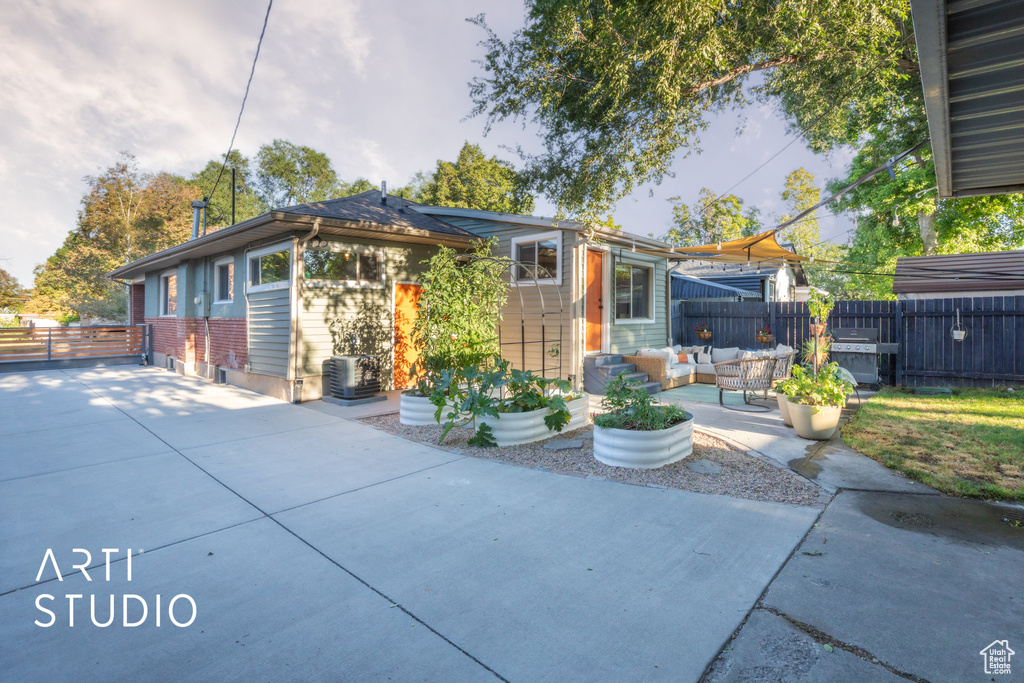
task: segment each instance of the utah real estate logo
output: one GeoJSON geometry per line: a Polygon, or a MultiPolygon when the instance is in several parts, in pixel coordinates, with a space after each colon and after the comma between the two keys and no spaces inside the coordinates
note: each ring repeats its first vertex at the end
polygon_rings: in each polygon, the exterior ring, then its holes
{"type": "Polygon", "coordinates": [[[980,652],[984,659],[984,674],[1011,674],[1010,659],[1016,653],[1008,646],[1008,640],[995,640],[980,652]]]}

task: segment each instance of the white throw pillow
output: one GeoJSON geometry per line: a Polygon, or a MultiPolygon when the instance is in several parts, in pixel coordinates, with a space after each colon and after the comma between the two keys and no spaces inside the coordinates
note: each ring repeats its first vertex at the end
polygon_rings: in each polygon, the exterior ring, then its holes
{"type": "Polygon", "coordinates": [[[673,350],[676,354],[683,353],[683,347],[680,345],[675,345],[671,348],[673,348],[673,350]]]}
{"type": "Polygon", "coordinates": [[[713,362],[711,354],[703,353],[697,353],[697,364],[709,364],[713,362]]]}

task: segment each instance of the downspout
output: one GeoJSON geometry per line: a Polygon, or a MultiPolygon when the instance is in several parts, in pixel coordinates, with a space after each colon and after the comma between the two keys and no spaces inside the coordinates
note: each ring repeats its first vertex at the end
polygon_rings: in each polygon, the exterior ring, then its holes
{"type": "Polygon", "coordinates": [[[211,361],[211,344],[209,322],[209,318],[210,308],[208,300],[208,287],[210,271],[209,270],[209,256],[204,257],[204,287],[202,304],[203,308],[205,340],[204,356],[206,367],[206,371],[207,379],[211,379],[216,380],[216,371],[210,369],[214,366],[211,361]]]}
{"type": "Polygon", "coordinates": [[[303,383],[301,361],[302,326],[301,321],[302,293],[304,278],[304,269],[300,267],[303,258],[306,244],[319,234],[320,220],[315,218],[311,231],[304,237],[297,241],[294,257],[295,264],[292,288],[293,295],[292,310],[292,322],[294,346],[292,403],[300,403],[303,383]]]}

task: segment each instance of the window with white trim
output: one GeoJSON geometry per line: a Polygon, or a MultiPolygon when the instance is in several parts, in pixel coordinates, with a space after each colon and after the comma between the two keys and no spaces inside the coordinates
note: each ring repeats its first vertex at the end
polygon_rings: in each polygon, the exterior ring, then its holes
{"type": "Polygon", "coordinates": [[[620,262],[615,265],[615,312],[616,320],[652,320],[652,297],[653,267],[620,262]]]}
{"type": "Polygon", "coordinates": [[[514,269],[515,279],[522,284],[561,284],[561,232],[512,238],[512,257],[518,263],[514,269]]]}
{"type": "Polygon", "coordinates": [[[177,301],[176,272],[163,274],[160,279],[160,316],[175,316],[177,311],[177,301]]]}
{"type": "Polygon", "coordinates": [[[215,262],[215,297],[214,301],[220,303],[230,302],[233,300],[234,278],[234,258],[215,262]]]}
{"type": "Polygon", "coordinates": [[[249,261],[249,291],[258,291],[288,287],[290,277],[290,260],[291,254],[290,247],[279,248],[269,248],[263,251],[250,254],[249,261]]]}
{"type": "Polygon", "coordinates": [[[380,252],[345,249],[335,243],[328,243],[323,247],[307,247],[304,253],[304,276],[306,280],[313,280],[337,282],[343,282],[353,285],[378,285],[382,283],[384,270],[383,265],[383,257],[380,252]]]}

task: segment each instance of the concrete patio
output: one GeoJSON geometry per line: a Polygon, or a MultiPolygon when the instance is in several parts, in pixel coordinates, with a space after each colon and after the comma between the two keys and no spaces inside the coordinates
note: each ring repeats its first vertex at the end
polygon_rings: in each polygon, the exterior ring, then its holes
{"type": "Polygon", "coordinates": [[[8,680],[431,680],[697,680],[718,654],[818,517],[818,510],[565,476],[471,458],[392,437],[326,411],[291,405],[234,388],[210,385],[153,368],[114,368],[0,375],[0,659],[8,680]],[[180,594],[195,602],[195,621],[182,628],[193,612],[184,598],[170,611],[167,605],[180,594]],[[82,562],[87,549],[89,581],[74,565],[82,562]],[[51,549],[62,575],[59,581],[46,550],[51,549]],[[113,549],[107,578],[103,549],[113,549]]]}

